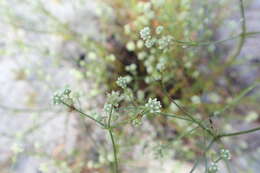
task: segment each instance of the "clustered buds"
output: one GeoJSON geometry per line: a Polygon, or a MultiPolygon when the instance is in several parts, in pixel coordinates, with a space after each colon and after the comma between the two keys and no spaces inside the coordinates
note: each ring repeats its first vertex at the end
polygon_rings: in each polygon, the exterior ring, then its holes
{"type": "Polygon", "coordinates": [[[158,48],[162,50],[166,49],[167,48],[171,45],[172,41],[173,38],[170,36],[164,36],[158,40],[158,43],[159,47],[158,48]]]}
{"type": "Polygon", "coordinates": [[[148,103],[145,104],[145,108],[146,107],[148,112],[151,113],[159,113],[161,108],[161,104],[160,101],[157,101],[157,98],[152,99],[150,98],[149,97],[148,103]]]}
{"type": "Polygon", "coordinates": [[[132,80],[127,76],[123,77],[119,77],[116,82],[117,85],[122,88],[125,89],[127,88],[127,84],[132,80]]]}
{"type": "Polygon", "coordinates": [[[113,108],[113,105],[111,104],[106,103],[104,106],[104,111],[108,114],[110,114],[113,108]]]}
{"type": "Polygon", "coordinates": [[[144,41],[150,39],[151,37],[150,33],[151,35],[151,31],[149,27],[146,27],[144,28],[140,31],[140,35],[141,37],[144,41]]]}
{"type": "Polygon", "coordinates": [[[159,34],[157,35],[161,34],[164,29],[164,27],[162,26],[158,26],[156,29],[156,34],[159,34]]]}
{"type": "Polygon", "coordinates": [[[71,90],[69,88],[65,88],[64,90],[55,92],[53,96],[53,103],[56,104],[60,104],[64,102],[66,102],[72,99],[70,98],[71,90]]]}
{"type": "Polygon", "coordinates": [[[218,167],[217,163],[213,162],[213,164],[212,162],[208,170],[209,172],[210,173],[216,173],[218,171],[218,167]]]}
{"type": "Polygon", "coordinates": [[[122,99],[122,96],[120,96],[120,93],[116,91],[112,91],[111,93],[107,94],[107,103],[112,105],[116,107],[117,107],[119,103],[122,99]]]}
{"type": "MultiPolygon", "coordinates": [[[[166,51],[168,50],[173,40],[173,37],[169,35],[165,36],[163,36],[160,38],[152,38],[151,33],[151,29],[148,27],[144,27],[140,32],[140,36],[145,42],[145,46],[148,48],[150,48],[156,44],[158,45],[158,49],[166,51]]],[[[163,26],[159,26],[155,29],[155,33],[158,35],[160,35],[163,31],[164,30],[163,26]]]]}
{"type": "Polygon", "coordinates": [[[230,160],[231,159],[231,155],[229,150],[225,149],[221,149],[220,152],[220,157],[224,160],[230,160]]]}
{"type": "Polygon", "coordinates": [[[216,173],[218,171],[218,167],[217,163],[221,160],[225,160],[226,161],[231,159],[231,155],[229,150],[225,149],[221,149],[220,152],[220,154],[219,159],[211,163],[211,164],[208,170],[209,172],[210,173],[216,173]]]}

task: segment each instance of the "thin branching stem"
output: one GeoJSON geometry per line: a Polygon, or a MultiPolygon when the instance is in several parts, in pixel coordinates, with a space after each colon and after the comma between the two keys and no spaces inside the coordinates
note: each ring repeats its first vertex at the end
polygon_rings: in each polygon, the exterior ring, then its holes
{"type": "Polygon", "coordinates": [[[111,139],[113,150],[114,160],[113,169],[114,167],[113,171],[114,173],[118,173],[119,172],[118,169],[118,162],[117,153],[117,149],[114,138],[112,129],[111,128],[111,123],[113,108],[112,108],[109,114],[108,122],[107,127],[108,125],[108,131],[111,139]]]}
{"type": "Polygon", "coordinates": [[[62,104],[68,107],[69,108],[70,108],[75,111],[79,113],[80,115],[84,115],[83,116],[88,118],[94,121],[100,125],[101,127],[105,128],[105,124],[97,120],[91,116],[85,113],[79,109],[72,105],[67,104],[66,102],[62,101],[62,104]]]}
{"type": "Polygon", "coordinates": [[[204,126],[204,124],[199,120],[198,120],[195,118],[187,111],[174,100],[169,96],[165,88],[163,81],[161,79],[161,84],[160,82],[163,91],[165,95],[170,99],[168,100],[171,100],[173,104],[175,104],[179,109],[180,110],[192,121],[198,125],[210,135],[213,137],[215,136],[213,132],[211,130],[204,126]]]}
{"type": "Polygon", "coordinates": [[[187,118],[177,115],[165,113],[161,112],[160,114],[167,117],[170,117],[183,120],[193,122],[191,119],[187,118]]]}
{"type": "Polygon", "coordinates": [[[255,127],[257,128],[254,128],[247,130],[237,132],[231,133],[225,133],[217,136],[220,138],[234,136],[242,135],[245,134],[255,132],[260,130],[260,127],[255,127]]]}
{"type": "Polygon", "coordinates": [[[237,56],[239,56],[240,53],[242,49],[245,42],[246,36],[246,34],[245,36],[247,30],[246,26],[246,22],[244,6],[243,0],[239,0],[240,11],[241,15],[241,27],[242,33],[240,34],[240,38],[237,46],[235,50],[228,56],[227,61],[227,65],[229,65],[233,64],[233,63],[237,56]]]}
{"type": "MultiPolygon", "coordinates": [[[[206,154],[210,149],[215,142],[215,141],[219,139],[216,137],[214,137],[206,148],[203,153],[203,156],[207,155],[206,154]]],[[[193,173],[198,165],[200,161],[200,157],[199,159],[197,159],[192,168],[190,172],[188,173],[193,173]]]]}

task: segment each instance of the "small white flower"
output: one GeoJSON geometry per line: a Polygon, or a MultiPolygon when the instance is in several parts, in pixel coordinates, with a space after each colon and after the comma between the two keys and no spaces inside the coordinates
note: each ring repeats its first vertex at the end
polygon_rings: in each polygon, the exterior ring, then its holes
{"type": "Polygon", "coordinates": [[[106,103],[104,106],[104,111],[108,114],[110,114],[113,108],[113,105],[111,104],[106,103]]]}
{"type": "Polygon", "coordinates": [[[165,68],[167,62],[165,57],[161,57],[158,64],[157,63],[156,67],[159,71],[163,71],[165,68]]]}
{"type": "Polygon", "coordinates": [[[250,123],[257,120],[259,116],[258,113],[254,111],[251,111],[247,113],[245,119],[246,122],[249,123],[250,123]]]}
{"type": "Polygon", "coordinates": [[[148,27],[143,28],[140,32],[140,35],[143,40],[147,40],[151,38],[151,34],[150,36],[151,32],[151,29],[148,27]]]}
{"type": "Polygon", "coordinates": [[[216,173],[218,170],[218,165],[214,162],[212,163],[211,164],[209,168],[209,173],[216,173]]]}
{"type": "Polygon", "coordinates": [[[135,65],[137,64],[132,64],[127,66],[126,65],[126,69],[125,67],[126,71],[132,72],[136,71],[137,66],[135,65]]]}
{"type": "Polygon", "coordinates": [[[55,105],[63,103],[62,102],[62,94],[59,92],[55,92],[52,99],[53,99],[53,102],[55,105]]]}
{"type": "Polygon", "coordinates": [[[147,53],[145,52],[142,52],[138,53],[137,57],[138,55],[138,60],[144,60],[147,55],[147,53]]]}
{"type": "Polygon", "coordinates": [[[220,152],[220,157],[224,160],[230,160],[231,159],[231,155],[229,150],[225,149],[221,149],[220,152]]]}
{"type": "Polygon", "coordinates": [[[107,94],[107,103],[112,105],[116,107],[117,107],[119,103],[122,99],[122,97],[121,97],[119,92],[113,91],[111,93],[107,94]]]}
{"type": "Polygon", "coordinates": [[[162,26],[158,26],[156,29],[156,34],[159,34],[157,35],[161,34],[164,29],[164,27],[162,26]]]}
{"type": "Polygon", "coordinates": [[[145,46],[148,48],[150,48],[155,44],[156,40],[157,39],[152,38],[154,39],[149,39],[145,41],[145,46]]]}
{"type": "Polygon", "coordinates": [[[199,96],[195,95],[191,97],[191,100],[193,104],[200,104],[201,102],[201,100],[199,96]]]}
{"type": "Polygon", "coordinates": [[[69,88],[65,88],[63,92],[64,95],[69,96],[71,92],[71,90],[69,88]]]}
{"type": "Polygon", "coordinates": [[[143,40],[138,40],[137,43],[137,48],[141,49],[141,47],[142,49],[144,44],[143,40]]]}
{"type": "Polygon", "coordinates": [[[157,98],[151,99],[153,98],[149,98],[148,103],[145,104],[145,106],[147,109],[149,113],[159,113],[162,106],[161,105],[160,101],[157,101],[157,98]]]}
{"type": "Polygon", "coordinates": [[[109,54],[111,55],[106,56],[106,58],[108,61],[112,61],[112,62],[116,60],[116,58],[114,54],[109,54]]]}
{"type": "Polygon", "coordinates": [[[171,36],[164,36],[158,40],[159,49],[163,50],[169,48],[169,47],[172,43],[172,41],[173,37],[171,36]]]}
{"type": "Polygon", "coordinates": [[[124,89],[128,86],[126,85],[132,80],[128,78],[130,77],[124,76],[126,77],[119,77],[116,82],[116,84],[120,87],[124,89]]]}
{"type": "Polygon", "coordinates": [[[126,47],[128,51],[134,51],[136,46],[135,47],[135,43],[132,41],[131,41],[127,43],[126,47]]]}
{"type": "Polygon", "coordinates": [[[88,54],[88,58],[91,60],[96,60],[97,59],[97,55],[93,52],[89,52],[88,54]]]}

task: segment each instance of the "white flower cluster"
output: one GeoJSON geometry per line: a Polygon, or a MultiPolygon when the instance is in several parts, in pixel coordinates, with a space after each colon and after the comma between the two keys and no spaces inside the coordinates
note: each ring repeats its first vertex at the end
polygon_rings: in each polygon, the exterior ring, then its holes
{"type": "Polygon", "coordinates": [[[66,88],[62,91],[58,91],[54,93],[53,98],[53,103],[56,104],[62,104],[60,103],[67,101],[65,100],[70,99],[71,90],[68,88],[66,88]]]}
{"type": "Polygon", "coordinates": [[[140,34],[141,38],[145,41],[151,39],[151,29],[148,27],[143,28],[140,32],[140,34]]]}
{"type": "Polygon", "coordinates": [[[127,84],[131,81],[131,78],[128,76],[124,76],[126,77],[119,77],[116,82],[117,85],[122,88],[125,89],[127,88],[127,84]]]}
{"type": "Polygon", "coordinates": [[[214,162],[212,163],[211,164],[208,170],[209,170],[209,173],[216,173],[218,171],[218,167],[217,163],[214,162]]]}
{"type": "Polygon", "coordinates": [[[159,34],[157,35],[161,34],[164,29],[164,27],[162,26],[158,26],[156,29],[156,34],[159,34]]]}
{"type": "Polygon", "coordinates": [[[116,107],[117,107],[119,103],[122,99],[122,97],[119,92],[113,91],[111,93],[107,94],[107,103],[112,105],[116,107]]]}
{"type": "Polygon", "coordinates": [[[149,39],[145,41],[145,45],[147,48],[151,48],[156,42],[156,39],[152,38],[154,39],[149,39]]]}
{"type": "Polygon", "coordinates": [[[160,101],[157,101],[157,98],[152,99],[150,98],[149,97],[148,103],[145,104],[145,106],[147,109],[149,113],[160,113],[160,110],[162,106],[161,105],[160,101]]]}
{"type": "Polygon", "coordinates": [[[164,50],[168,48],[169,48],[169,47],[172,43],[172,41],[173,37],[168,35],[169,36],[164,36],[158,40],[158,43],[159,47],[157,47],[161,50],[164,50]]]}
{"type": "Polygon", "coordinates": [[[230,160],[231,159],[231,155],[229,150],[225,149],[221,149],[220,152],[220,157],[224,160],[230,160]]]}
{"type": "MultiPolygon", "coordinates": [[[[145,42],[145,46],[148,48],[150,48],[156,44],[158,45],[158,49],[167,51],[172,43],[173,39],[173,37],[169,35],[165,36],[163,36],[160,38],[152,38],[151,33],[151,29],[148,27],[144,27],[140,32],[140,36],[145,42]]],[[[163,32],[164,28],[163,26],[158,26],[155,30],[156,34],[159,35],[163,32]]]]}
{"type": "Polygon", "coordinates": [[[137,66],[136,64],[132,64],[127,66],[126,65],[126,69],[125,67],[126,71],[132,72],[132,73],[136,72],[137,66]]]}
{"type": "Polygon", "coordinates": [[[164,70],[167,62],[166,59],[166,57],[161,57],[159,60],[159,61],[156,66],[157,70],[162,71],[164,70]]]}

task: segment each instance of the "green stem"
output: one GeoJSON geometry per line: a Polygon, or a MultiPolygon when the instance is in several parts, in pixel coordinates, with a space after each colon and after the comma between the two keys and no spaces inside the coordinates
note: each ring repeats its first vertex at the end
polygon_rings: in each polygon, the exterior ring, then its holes
{"type": "MultiPolygon", "coordinates": [[[[206,148],[203,153],[203,156],[205,156],[207,152],[208,151],[209,151],[212,146],[217,139],[216,137],[212,139],[212,140],[206,148]]],[[[193,173],[198,165],[200,160],[201,159],[197,159],[195,163],[190,172],[191,173],[193,173]]]]}
{"type": "Polygon", "coordinates": [[[83,112],[77,108],[72,105],[67,104],[66,102],[62,101],[62,104],[68,107],[68,108],[72,108],[71,109],[76,111],[77,112],[81,114],[79,115],[82,115],[94,121],[100,125],[102,127],[106,127],[104,126],[106,125],[101,122],[97,120],[91,116],[83,112]]]}
{"type": "Polygon", "coordinates": [[[202,124],[200,120],[198,120],[195,118],[187,111],[181,106],[175,102],[176,101],[172,99],[168,94],[165,88],[167,88],[164,85],[163,81],[161,80],[160,84],[163,90],[163,93],[167,96],[169,100],[171,100],[173,104],[175,104],[178,108],[180,110],[186,115],[187,115],[188,119],[189,117],[191,122],[192,121],[198,125],[210,135],[213,137],[215,137],[215,134],[209,129],[202,124]]]}
{"type": "Polygon", "coordinates": [[[118,173],[119,172],[118,169],[118,163],[117,154],[117,150],[114,139],[113,133],[111,129],[107,130],[109,131],[109,133],[112,143],[113,148],[114,162],[114,173],[118,173]]]}
{"type": "Polygon", "coordinates": [[[260,127],[257,127],[255,128],[243,131],[232,133],[222,134],[218,136],[219,138],[226,137],[235,136],[244,134],[251,133],[257,131],[259,131],[260,129],[260,127]]]}
{"type": "Polygon", "coordinates": [[[169,117],[175,118],[187,121],[194,122],[192,120],[187,118],[176,115],[172,114],[165,113],[161,112],[162,113],[158,113],[164,116],[169,117]]]}
{"type": "Polygon", "coordinates": [[[113,163],[114,167],[114,171],[112,172],[116,173],[119,173],[118,168],[118,161],[117,154],[117,150],[113,134],[111,126],[111,122],[113,109],[112,107],[111,110],[109,114],[108,124],[107,125],[108,129],[112,144],[113,149],[114,161],[114,165],[113,163]]]}

